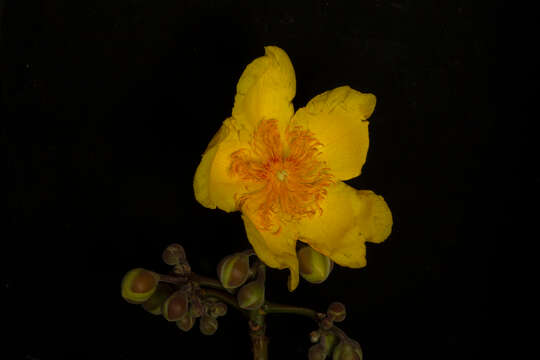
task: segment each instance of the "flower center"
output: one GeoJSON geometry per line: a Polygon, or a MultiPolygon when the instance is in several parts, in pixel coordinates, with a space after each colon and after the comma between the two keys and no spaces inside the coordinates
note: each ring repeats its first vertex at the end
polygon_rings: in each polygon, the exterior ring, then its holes
{"type": "Polygon", "coordinates": [[[288,174],[286,170],[281,170],[276,173],[276,178],[277,176],[278,180],[283,181],[285,180],[288,174]]]}
{"type": "Polygon", "coordinates": [[[260,230],[279,232],[283,222],[296,221],[304,217],[311,217],[322,210],[320,203],[326,196],[326,188],[333,183],[332,177],[324,161],[319,160],[319,149],[322,144],[318,142],[311,132],[301,127],[288,128],[284,133],[283,140],[278,128],[277,119],[261,120],[254,133],[249,148],[238,150],[231,155],[231,173],[240,178],[247,192],[235,195],[235,199],[239,208],[244,212],[248,212],[251,219],[260,230]]]}

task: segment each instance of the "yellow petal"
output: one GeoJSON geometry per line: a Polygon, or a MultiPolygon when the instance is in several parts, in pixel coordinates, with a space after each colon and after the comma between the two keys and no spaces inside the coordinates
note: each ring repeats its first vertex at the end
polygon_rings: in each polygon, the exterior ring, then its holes
{"type": "Polygon", "coordinates": [[[243,214],[242,217],[244,221],[247,237],[251,244],[257,255],[267,266],[279,269],[289,268],[290,272],[288,287],[289,291],[293,291],[298,286],[299,280],[299,266],[296,251],[296,244],[297,236],[295,232],[292,228],[284,228],[278,234],[265,231],[259,231],[246,214],[243,214]]]}
{"type": "Polygon", "coordinates": [[[390,234],[392,226],[392,216],[390,210],[383,198],[368,190],[357,190],[342,182],[338,182],[328,188],[327,196],[322,206],[324,210],[320,216],[304,219],[299,226],[300,240],[309,243],[312,248],[329,257],[339,265],[355,268],[366,266],[365,247],[365,241],[377,243],[384,241],[390,234]]]}
{"type": "Polygon", "coordinates": [[[223,123],[221,127],[214,136],[203,154],[201,161],[196,171],[193,183],[196,200],[204,206],[213,209],[217,207],[225,211],[230,212],[238,210],[234,197],[236,193],[242,192],[246,191],[237,177],[232,176],[229,171],[231,160],[231,154],[241,148],[247,146],[239,140],[238,132],[231,124],[230,119],[226,119],[223,123]]]}
{"type": "Polygon", "coordinates": [[[244,128],[250,132],[252,132],[261,119],[277,119],[281,130],[285,129],[295,111],[291,102],[294,97],[296,89],[296,83],[294,70],[288,55],[280,48],[268,45],[265,49],[265,55],[256,59],[246,67],[237,85],[237,91],[232,115],[238,128],[244,128]]]}
{"type": "Polygon", "coordinates": [[[305,107],[298,110],[293,119],[293,123],[308,128],[323,145],[321,149],[321,160],[326,161],[334,176],[340,180],[347,180],[360,175],[362,167],[365,162],[369,145],[368,126],[368,119],[374,110],[376,99],[374,95],[361,93],[347,86],[343,86],[316,96],[305,107]]]}

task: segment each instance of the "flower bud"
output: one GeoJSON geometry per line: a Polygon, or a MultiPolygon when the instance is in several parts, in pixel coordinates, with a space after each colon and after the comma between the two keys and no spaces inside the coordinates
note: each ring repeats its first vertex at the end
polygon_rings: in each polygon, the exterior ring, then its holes
{"type": "Polygon", "coordinates": [[[327,355],[327,351],[322,344],[318,344],[311,346],[308,351],[308,359],[311,360],[322,360],[326,359],[327,355]]]}
{"type": "Polygon", "coordinates": [[[180,261],[185,259],[186,257],[185,251],[183,247],[181,245],[173,243],[166,248],[162,254],[162,258],[164,262],[168,265],[176,265],[180,263],[180,261]]]}
{"type": "Polygon", "coordinates": [[[328,353],[333,349],[337,341],[337,337],[334,332],[330,331],[323,331],[320,338],[320,344],[326,349],[328,353]]]}
{"type": "Polygon", "coordinates": [[[148,300],[153,294],[156,291],[159,280],[159,275],[151,271],[141,268],[137,268],[129,271],[123,278],[121,284],[121,293],[123,298],[130,303],[140,304],[148,300]]]}
{"type": "Polygon", "coordinates": [[[238,305],[242,308],[248,310],[254,310],[262,306],[265,300],[265,292],[264,281],[261,281],[257,280],[252,281],[245,285],[238,291],[237,296],[238,305]]]}
{"type": "Polygon", "coordinates": [[[363,360],[363,355],[360,346],[355,346],[351,342],[344,340],[337,345],[334,350],[332,360],[363,360]]]}
{"type": "Polygon", "coordinates": [[[210,316],[216,318],[222,316],[224,316],[227,312],[227,305],[221,302],[216,302],[209,305],[209,309],[208,312],[210,316]]]}
{"type": "Polygon", "coordinates": [[[217,321],[214,317],[206,316],[202,316],[200,319],[199,324],[200,330],[202,334],[207,335],[212,335],[216,332],[218,327],[218,323],[217,321]]]}
{"type": "Polygon", "coordinates": [[[328,316],[332,318],[334,322],[340,322],[344,320],[346,316],[346,310],[345,305],[339,302],[334,302],[329,305],[327,312],[328,316]]]}
{"type": "Polygon", "coordinates": [[[177,321],[176,322],[177,327],[183,331],[187,332],[193,328],[195,322],[195,318],[194,318],[188,313],[187,313],[177,321]]]}
{"type": "Polygon", "coordinates": [[[328,257],[317,252],[307,245],[298,251],[299,269],[300,274],[307,282],[318,284],[326,280],[333,268],[333,261],[328,257]]]}
{"type": "Polygon", "coordinates": [[[249,256],[244,253],[238,253],[224,257],[218,265],[217,270],[218,276],[225,289],[234,289],[243,285],[249,276],[249,256]]]}
{"type": "Polygon", "coordinates": [[[186,293],[182,291],[176,291],[169,297],[165,301],[162,306],[162,313],[165,318],[169,321],[177,321],[184,316],[187,312],[189,303],[188,298],[186,293]]]}
{"type": "Polygon", "coordinates": [[[152,296],[148,300],[141,305],[147,311],[155,315],[160,315],[162,312],[162,305],[165,300],[171,295],[173,291],[169,285],[164,283],[159,283],[156,290],[152,296]]]}

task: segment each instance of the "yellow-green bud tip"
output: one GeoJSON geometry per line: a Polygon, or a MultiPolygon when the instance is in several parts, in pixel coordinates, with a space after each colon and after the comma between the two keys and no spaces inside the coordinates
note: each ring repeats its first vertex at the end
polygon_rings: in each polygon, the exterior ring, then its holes
{"type": "Polygon", "coordinates": [[[170,296],[173,291],[171,287],[167,284],[163,283],[159,283],[156,290],[152,296],[148,300],[141,305],[147,311],[155,315],[159,315],[163,312],[161,311],[163,302],[170,296]]]}
{"type": "Polygon", "coordinates": [[[308,282],[317,284],[325,281],[328,277],[333,268],[333,263],[331,259],[326,256],[319,253],[308,246],[304,246],[298,251],[299,269],[300,275],[308,282]]]}
{"type": "Polygon", "coordinates": [[[129,271],[123,278],[121,284],[121,293],[123,298],[130,303],[140,304],[148,300],[153,294],[156,291],[159,280],[159,275],[151,271],[141,268],[137,268],[129,271]]]}

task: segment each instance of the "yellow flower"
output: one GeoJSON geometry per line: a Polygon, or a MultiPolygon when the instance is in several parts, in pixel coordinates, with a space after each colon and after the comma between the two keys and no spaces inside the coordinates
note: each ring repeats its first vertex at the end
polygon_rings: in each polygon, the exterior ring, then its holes
{"type": "Polygon", "coordinates": [[[392,224],[391,213],[383,198],[367,190],[357,190],[341,181],[358,176],[365,161],[369,144],[368,119],[374,110],[376,99],[374,95],[361,93],[345,86],[320,94],[295,113],[291,102],[297,89],[294,70],[288,55],[280,47],[265,47],[265,55],[256,59],[246,67],[238,83],[232,115],[226,119],[208,146],[197,169],[194,180],[195,197],[204,207],[221,209],[228,212],[241,211],[248,239],[260,259],[271,267],[281,269],[290,268],[289,287],[290,292],[297,287],[299,279],[298,261],[296,253],[296,240],[306,242],[315,250],[329,257],[339,265],[355,268],[366,266],[365,241],[380,243],[390,235],[392,224]]]}

